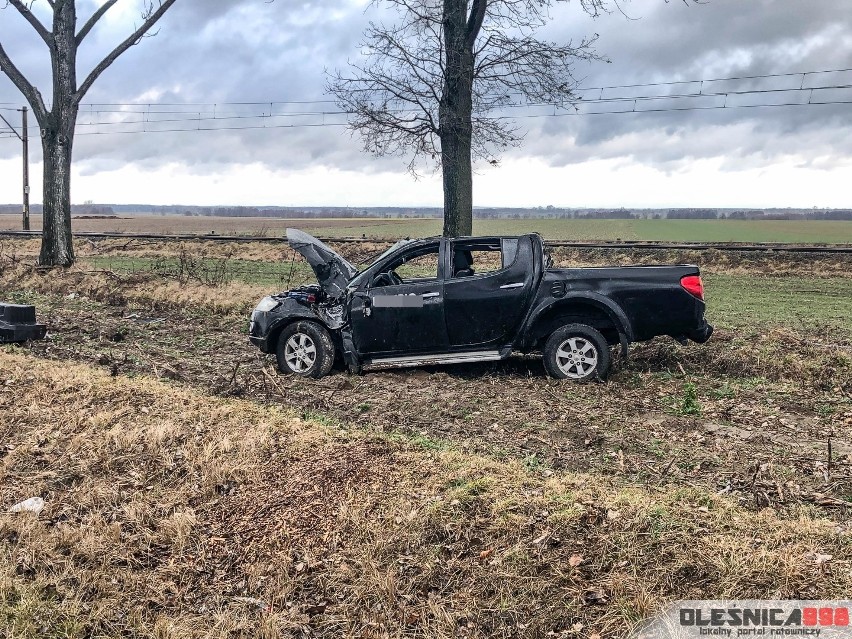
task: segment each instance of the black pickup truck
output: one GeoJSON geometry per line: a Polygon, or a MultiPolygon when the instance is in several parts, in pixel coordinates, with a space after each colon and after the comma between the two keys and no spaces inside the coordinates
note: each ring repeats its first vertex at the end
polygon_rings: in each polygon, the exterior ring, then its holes
{"type": "Polygon", "coordinates": [[[666,334],[684,343],[688,339],[701,343],[708,341],[713,330],[704,317],[703,288],[698,268],[692,265],[554,269],[541,237],[537,234],[509,237],[432,238],[399,241],[360,271],[319,240],[299,230],[287,229],[288,242],[313,268],[319,283],[265,297],[252,314],[248,338],[265,353],[276,353],[280,371],[318,378],[329,372],[340,354],[351,372],[383,368],[500,360],[514,353],[541,352],[547,372],[554,377],[583,381],[606,377],[610,366],[610,346],[619,345],[626,356],[628,344],[666,334]]]}

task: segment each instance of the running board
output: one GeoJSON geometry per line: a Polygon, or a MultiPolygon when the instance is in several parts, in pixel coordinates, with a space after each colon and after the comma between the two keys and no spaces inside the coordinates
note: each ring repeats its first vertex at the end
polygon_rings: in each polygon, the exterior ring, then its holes
{"type": "Polygon", "coordinates": [[[496,351],[483,351],[448,353],[398,357],[379,358],[371,360],[364,364],[363,369],[368,370],[402,367],[410,367],[426,365],[494,361],[502,359],[500,352],[496,351]]]}

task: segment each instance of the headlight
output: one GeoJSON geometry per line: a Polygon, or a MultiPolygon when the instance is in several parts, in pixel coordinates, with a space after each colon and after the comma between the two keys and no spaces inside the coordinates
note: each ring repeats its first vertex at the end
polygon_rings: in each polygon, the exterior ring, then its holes
{"type": "Polygon", "coordinates": [[[278,306],[280,302],[272,297],[264,297],[257,306],[255,310],[262,312],[267,312],[272,310],[278,306]]]}

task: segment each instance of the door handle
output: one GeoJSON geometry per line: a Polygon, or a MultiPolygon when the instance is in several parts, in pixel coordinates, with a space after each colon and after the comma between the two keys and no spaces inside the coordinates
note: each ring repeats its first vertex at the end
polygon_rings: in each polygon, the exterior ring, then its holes
{"type": "Polygon", "coordinates": [[[518,283],[514,283],[506,284],[499,287],[502,289],[510,289],[519,288],[524,286],[524,282],[519,282],[518,283]]]}
{"type": "Polygon", "coordinates": [[[437,292],[430,292],[428,293],[424,293],[422,296],[423,299],[427,299],[439,297],[441,293],[437,292]]]}

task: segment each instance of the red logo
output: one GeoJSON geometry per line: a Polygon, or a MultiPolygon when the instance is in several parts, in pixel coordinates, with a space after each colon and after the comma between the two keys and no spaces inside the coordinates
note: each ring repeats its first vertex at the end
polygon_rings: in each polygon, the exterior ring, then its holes
{"type": "Polygon", "coordinates": [[[849,626],[849,612],[847,608],[802,608],[802,624],[805,626],[849,626]]]}

